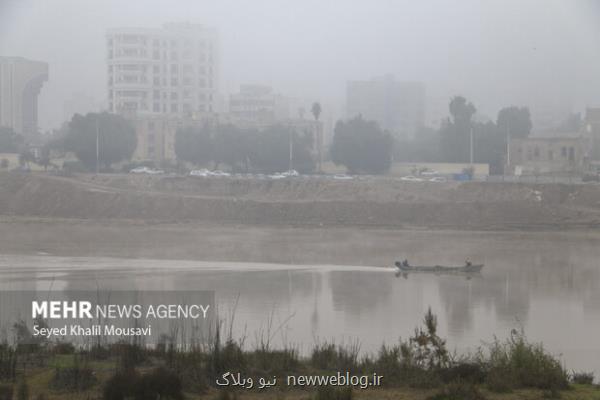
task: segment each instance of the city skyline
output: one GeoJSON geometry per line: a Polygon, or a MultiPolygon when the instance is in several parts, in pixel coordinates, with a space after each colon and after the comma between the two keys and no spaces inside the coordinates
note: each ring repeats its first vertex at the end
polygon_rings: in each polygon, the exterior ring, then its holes
{"type": "Polygon", "coordinates": [[[120,26],[156,27],[165,22],[187,20],[213,26],[220,31],[222,57],[220,101],[224,102],[242,84],[265,84],[290,97],[319,101],[338,118],[345,115],[345,90],[347,81],[368,79],[390,73],[400,81],[421,81],[427,86],[427,123],[438,121],[452,95],[461,94],[472,100],[482,114],[493,117],[501,107],[512,104],[531,107],[533,116],[582,110],[600,103],[594,87],[600,84],[596,71],[600,66],[599,47],[596,42],[598,27],[593,23],[599,9],[591,2],[585,0],[574,2],[495,2],[484,5],[466,2],[451,7],[432,0],[419,5],[403,3],[388,3],[372,8],[365,3],[291,3],[285,7],[269,0],[248,6],[233,7],[231,1],[216,6],[207,2],[181,3],[176,6],[162,7],[163,1],[153,0],[142,11],[141,4],[134,2],[117,13],[108,13],[110,7],[63,0],[64,7],[55,7],[36,1],[6,2],[1,6],[0,53],[9,55],[19,53],[28,58],[46,60],[50,65],[51,78],[40,97],[42,129],[56,128],[62,120],[62,105],[73,93],[82,91],[98,100],[106,98],[104,59],[105,34],[108,29],[120,26]],[[69,9],[69,18],[62,20],[56,10],[69,9]],[[24,32],[15,28],[25,21],[32,27],[24,32]]]}

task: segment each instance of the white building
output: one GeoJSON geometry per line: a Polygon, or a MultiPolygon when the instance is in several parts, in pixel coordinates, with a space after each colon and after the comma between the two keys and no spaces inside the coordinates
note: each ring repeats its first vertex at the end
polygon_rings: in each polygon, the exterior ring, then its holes
{"type": "Polygon", "coordinates": [[[202,25],[186,23],[172,23],[164,25],[162,29],[119,28],[110,30],[107,35],[108,91],[108,108],[110,112],[119,112],[186,118],[191,118],[200,114],[215,111],[218,84],[218,56],[217,35],[215,30],[202,25]]]}
{"type": "Polygon", "coordinates": [[[30,137],[38,133],[38,96],[44,82],[48,80],[48,63],[28,60],[21,57],[0,57],[0,125],[12,128],[16,133],[30,137]]]}

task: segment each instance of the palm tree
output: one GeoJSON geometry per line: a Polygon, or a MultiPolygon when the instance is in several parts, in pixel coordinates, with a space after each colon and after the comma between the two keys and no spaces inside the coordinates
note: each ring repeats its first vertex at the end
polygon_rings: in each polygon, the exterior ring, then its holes
{"type": "Polygon", "coordinates": [[[319,102],[314,102],[311,108],[311,112],[316,121],[318,121],[322,110],[321,106],[319,102]]]}
{"type": "Polygon", "coordinates": [[[317,131],[317,140],[318,162],[318,171],[322,173],[322,135],[319,123],[318,122],[322,109],[319,102],[314,102],[311,108],[311,112],[314,118],[317,131]]]}

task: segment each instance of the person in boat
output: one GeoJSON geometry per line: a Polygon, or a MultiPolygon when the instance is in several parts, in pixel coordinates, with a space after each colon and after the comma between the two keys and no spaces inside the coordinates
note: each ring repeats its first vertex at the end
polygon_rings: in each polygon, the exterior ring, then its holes
{"type": "Polygon", "coordinates": [[[406,259],[402,262],[402,266],[407,267],[409,266],[408,260],[406,259]]]}
{"type": "Polygon", "coordinates": [[[465,261],[465,265],[468,267],[472,266],[472,264],[470,260],[468,259],[465,261]]]}

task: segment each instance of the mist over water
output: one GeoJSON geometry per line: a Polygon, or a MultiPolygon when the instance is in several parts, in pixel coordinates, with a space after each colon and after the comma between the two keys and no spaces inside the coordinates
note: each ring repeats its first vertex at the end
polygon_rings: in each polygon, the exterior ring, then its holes
{"type": "MultiPolygon", "coordinates": [[[[507,339],[512,329],[523,329],[531,341],[540,342],[574,370],[597,370],[600,347],[595,339],[600,331],[600,273],[597,268],[597,239],[594,235],[547,233],[464,233],[452,239],[445,233],[424,232],[415,236],[415,240],[421,240],[422,246],[398,246],[413,263],[457,262],[463,254],[472,254],[474,261],[486,263],[482,274],[477,276],[420,274],[395,277],[392,267],[376,267],[180,261],[94,257],[0,256],[0,288],[4,290],[125,290],[214,290],[221,319],[233,322],[236,337],[247,337],[246,344],[251,348],[262,335],[272,336],[273,346],[293,345],[306,352],[316,342],[328,340],[346,344],[359,343],[364,353],[376,352],[382,343],[395,344],[399,337],[409,338],[429,306],[438,315],[441,336],[448,338],[449,347],[462,352],[476,349],[484,341],[491,342],[494,336],[507,339]]],[[[369,254],[363,258],[368,264],[369,254]]]]}

